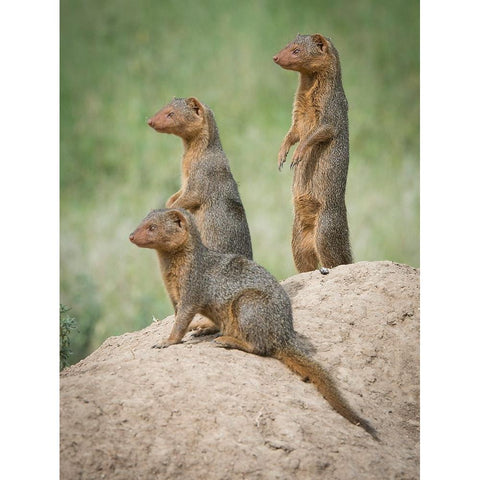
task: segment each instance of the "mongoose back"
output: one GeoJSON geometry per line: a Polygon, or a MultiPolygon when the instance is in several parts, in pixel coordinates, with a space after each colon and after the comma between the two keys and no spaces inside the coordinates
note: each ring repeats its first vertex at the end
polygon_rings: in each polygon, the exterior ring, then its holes
{"type": "Polygon", "coordinates": [[[278,156],[278,169],[283,166],[291,146],[299,142],[292,158],[291,165],[294,170],[293,187],[294,220],[292,238],[292,249],[295,266],[299,272],[312,271],[320,265],[329,268],[352,262],[345,202],[345,193],[349,159],[348,104],[342,85],[340,63],[337,50],[329,39],[319,34],[299,35],[272,59],[284,69],[298,71],[300,76],[292,113],[292,124],[283,141],[278,156]]]}
{"type": "Polygon", "coordinates": [[[195,98],[175,98],[148,120],[148,124],[158,132],[178,135],[182,138],[184,146],[181,189],[167,200],[166,207],[183,208],[193,213],[204,244],[214,250],[225,253],[238,253],[252,259],[252,250],[250,234],[245,212],[236,183],[232,175],[227,157],[223,151],[217,126],[212,110],[195,98]]]}
{"type": "Polygon", "coordinates": [[[211,320],[220,329],[220,336],[213,341],[220,347],[240,349],[249,353],[277,358],[305,380],[310,380],[334,409],[352,423],[360,426],[378,440],[375,430],[349,407],[336,388],[323,368],[303,351],[293,326],[291,303],[286,293],[274,277],[261,266],[241,255],[220,253],[209,249],[202,243],[200,234],[191,215],[183,209],[166,209],[151,211],[130,236],[130,241],[138,246],[156,250],[160,263],[160,267],[165,285],[175,309],[175,324],[168,338],[153,347],[164,348],[181,342],[195,314],[200,313],[211,320]]]}

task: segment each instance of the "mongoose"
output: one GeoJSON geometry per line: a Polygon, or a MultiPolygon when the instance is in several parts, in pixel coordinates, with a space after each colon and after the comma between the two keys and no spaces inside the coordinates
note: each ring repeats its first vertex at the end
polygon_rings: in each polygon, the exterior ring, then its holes
{"type": "Polygon", "coordinates": [[[195,314],[199,313],[208,318],[219,328],[221,334],[214,341],[218,347],[241,349],[246,352],[278,359],[305,380],[310,380],[335,410],[352,423],[361,426],[377,440],[376,432],[367,421],[361,418],[347,405],[323,368],[303,351],[293,326],[291,303],[286,293],[274,277],[261,266],[241,255],[220,253],[209,249],[202,243],[200,234],[191,215],[183,209],[152,210],[129,237],[131,242],[138,246],[156,250],[164,282],[175,310],[175,324],[168,338],[152,347],[164,348],[181,342],[195,314]]]}
{"type": "Polygon", "coordinates": [[[183,139],[184,151],[182,162],[182,176],[181,189],[167,200],[166,207],[184,208],[193,214],[203,241],[208,248],[225,253],[238,253],[252,259],[252,250],[250,234],[244,209],[235,180],[232,175],[227,157],[223,151],[217,126],[212,110],[195,98],[175,98],[148,120],[148,124],[158,132],[178,135],[183,139]]]}
{"type": "Polygon", "coordinates": [[[294,102],[291,126],[283,141],[278,156],[278,168],[282,168],[291,146],[299,142],[289,167],[294,168],[293,187],[294,218],[292,240],[292,248],[295,266],[299,272],[313,271],[320,265],[329,268],[342,264],[352,263],[345,199],[345,192],[349,158],[348,105],[342,84],[339,55],[331,40],[319,34],[299,35],[273,58],[274,62],[285,69],[299,72],[300,78],[294,102]]]}

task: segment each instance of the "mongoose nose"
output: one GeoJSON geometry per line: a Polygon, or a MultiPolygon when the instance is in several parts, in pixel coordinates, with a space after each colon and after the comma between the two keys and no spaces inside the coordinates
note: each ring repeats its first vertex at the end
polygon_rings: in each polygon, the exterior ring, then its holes
{"type": "Polygon", "coordinates": [[[153,125],[153,120],[151,117],[150,120],[149,118],[147,122],[148,124],[148,125],[152,127],[153,125]]]}
{"type": "Polygon", "coordinates": [[[134,235],[132,232],[129,236],[129,239],[132,243],[134,239],[134,235]]]}
{"type": "Polygon", "coordinates": [[[274,56],[273,59],[273,60],[276,64],[278,61],[278,56],[274,56]]]}

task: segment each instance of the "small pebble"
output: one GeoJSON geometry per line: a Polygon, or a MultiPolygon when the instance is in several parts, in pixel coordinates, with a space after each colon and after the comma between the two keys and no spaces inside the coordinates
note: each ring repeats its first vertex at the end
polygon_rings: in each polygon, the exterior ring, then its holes
{"type": "Polygon", "coordinates": [[[324,267],[323,267],[321,269],[320,267],[320,272],[322,275],[326,275],[329,274],[330,270],[328,268],[324,267]]]}

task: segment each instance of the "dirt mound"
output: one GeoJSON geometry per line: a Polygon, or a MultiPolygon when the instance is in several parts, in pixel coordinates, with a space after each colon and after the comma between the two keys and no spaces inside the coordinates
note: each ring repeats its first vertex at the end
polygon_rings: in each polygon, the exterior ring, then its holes
{"type": "Polygon", "coordinates": [[[311,355],[327,369],[352,407],[375,427],[381,440],[377,442],[362,429],[351,424],[333,410],[312,385],[304,382],[277,360],[216,347],[209,341],[213,337],[197,338],[187,337],[184,343],[161,350],[150,348],[154,343],[169,334],[174,318],[169,317],[142,330],[107,339],[101,347],[85,359],[61,373],[61,420],[60,459],[62,480],[130,479],[226,479],[414,479],[419,477],[419,271],[411,267],[385,261],[360,263],[335,268],[327,275],[311,272],[293,276],[282,283],[292,301],[296,330],[308,338],[314,349],[311,355]]]}

